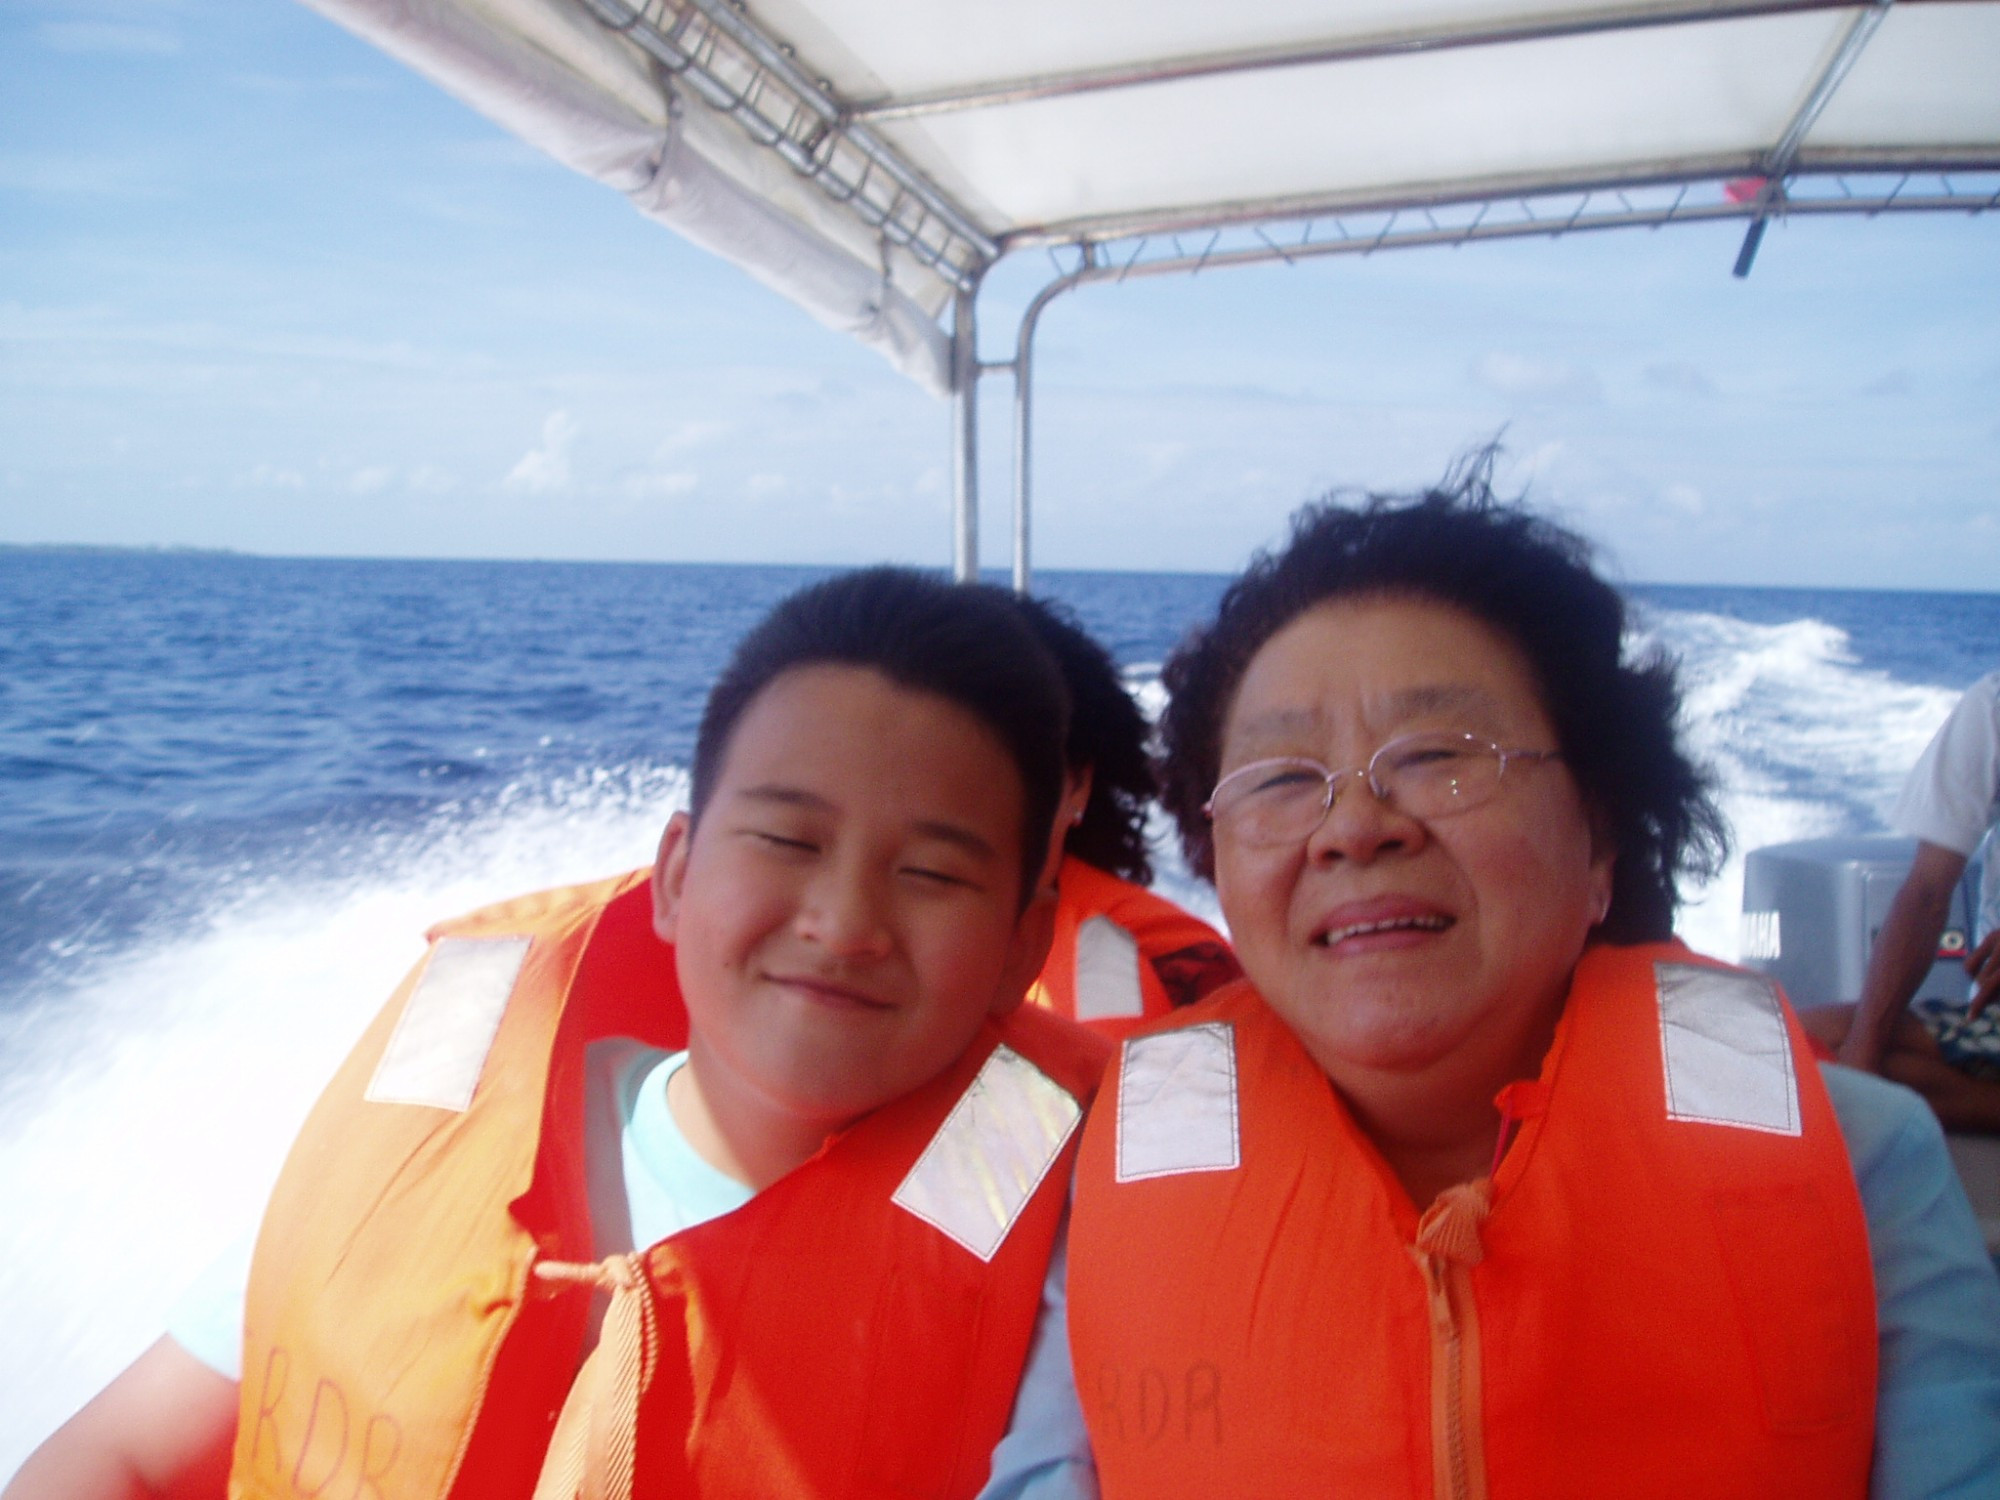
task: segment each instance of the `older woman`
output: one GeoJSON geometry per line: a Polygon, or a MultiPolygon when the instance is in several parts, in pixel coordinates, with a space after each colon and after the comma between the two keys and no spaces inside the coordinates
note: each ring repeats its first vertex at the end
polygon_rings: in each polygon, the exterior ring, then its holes
{"type": "Polygon", "coordinates": [[[1913,1097],[1869,1077],[1817,1068],[1790,1011],[1767,980],[1699,958],[1670,939],[1676,875],[1720,852],[1720,819],[1673,734],[1678,697],[1670,664],[1623,658],[1624,608],[1573,535],[1491,500],[1478,467],[1454,493],[1302,513],[1287,550],[1257,561],[1168,667],[1168,796],[1192,864],[1213,878],[1247,979],[1128,1044],[1087,1131],[1070,1245],[1071,1332],[1078,1386],[1109,1500],[1187,1496],[1855,1496],[1876,1495],[1970,1494],[2000,1473],[2000,1293],[1936,1131],[1913,1097]]]}

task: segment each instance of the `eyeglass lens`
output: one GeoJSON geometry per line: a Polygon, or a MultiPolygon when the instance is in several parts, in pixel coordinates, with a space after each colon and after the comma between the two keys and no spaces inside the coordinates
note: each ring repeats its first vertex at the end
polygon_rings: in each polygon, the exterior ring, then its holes
{"type": "Polygon", "coordinates": [[[1461,734],[1425,734],[1398,738],[1379,748],[1367,768],[1328,772],[1314,761],[1279,760],[1243,768],[1219,785],[1212,803],[1213,820],[1239,842],[1252,845],[1290,843],[1310,836],[1338,797],[1349,793],[1352,781],[1365,780],[1382,800],[1412,818],[1434,818],[1475,807],[1495,794],[1502,774],[1503,754],[1492,742],[1461,734]]]}

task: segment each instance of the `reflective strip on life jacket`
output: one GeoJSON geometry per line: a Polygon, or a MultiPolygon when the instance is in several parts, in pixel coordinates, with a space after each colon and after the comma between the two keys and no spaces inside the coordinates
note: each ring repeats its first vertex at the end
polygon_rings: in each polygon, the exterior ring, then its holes
{"type": "Polygon", "coordinates": [[[529,938],[443,938],[434,943],[363,1096],[370,1102],[421,1105],[461,1112],[468,1109],[531,943],[529,938]]]}
{"type": "Polygon", "coordinates": [[[893,1203],[933,1226],[984,1261],[990,1261],[1057,1160],[1082,1120],[1082,1104],[1050,1076],[1004,1044],[993,1051],[892,1196],[893,1203]]]}
{"type": "Polygon", "coordinates": [[[1145,997],[1141,966],[1143,962],[1135,936],[1107,916],[1097,915],[1086,919],[1078,929],[1075,942],[1075,1019],[1084,1022],[1141,1018],[1145,1013],[1145,997]]]}
{"type": "Polygon", "coordinates": [[[1126,1041],[1121,1052],[1117,1116],[1116,1180],[1122,1183],[1175,1173],[1232,1170],[1241,1163],[1235,1037],[1230,1022],[1199,1024],[1126,1041]]]}
{"type": "Polygon", "coordinates": [[[1782,1002],[1773,983],[1762,975],[1695,964],[1662,962],[1655,964],[1667,1115],[1671,1120],[1727,1126],[1797,1136],[1802,1128],[1797,1074],[1782,1002]]]}
{"type": "Polygon", "coordinates": [[[1059,866],[1055,931],[1049,957],[1030,992],[1031,1001],[1115,1039],[1130,1035],[1143,1021],[1168,1015],[1240,975],[1226,941],[1208,924],[1156,893],[1070,857],[1059,866]]]}

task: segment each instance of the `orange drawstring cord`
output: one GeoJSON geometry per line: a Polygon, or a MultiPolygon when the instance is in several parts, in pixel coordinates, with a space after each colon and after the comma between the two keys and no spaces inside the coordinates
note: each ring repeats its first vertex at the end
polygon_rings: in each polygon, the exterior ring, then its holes
{"type": "Polygon", "coordinates": [[[591,1286],[611,1294],[599,1341],[578,1372],[560,1414],[534,1494],[534,1500],[632,1500],[634,1485],[637,1418],[640,1401],[651,1383],[659,1360],[659,1327],[642,1254],[617,1254],[597,1263],[540,1262],[532,1270],[539,1280],[591,1286]]]}

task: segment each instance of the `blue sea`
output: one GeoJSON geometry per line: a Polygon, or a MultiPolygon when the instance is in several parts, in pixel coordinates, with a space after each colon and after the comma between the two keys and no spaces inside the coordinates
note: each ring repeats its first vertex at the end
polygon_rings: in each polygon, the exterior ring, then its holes
{"type": "MultiPolygon", "coordinates": [[[[818,573],[778,567],[292,560],[204,554],[0,550],[0,1204],[0,1296],[11,1326],[0,1369],[0,1474],[157,1333],[163,1311],[189,1277],[252,1219],[312,1094],[412,959],[428,922],[505,895],[646,863],[665,815],[678,804],[704,687],[736,638],[772,602],[818,573]]],[[[1742,849],[1793,838],[1877,831],[1901,777],[1964,686],[2000,662],[2000,596],[1650,587],[1634,590],[1641,630],[1682,657],[1690,742],[1719,775],[1739,850],[1714,886],[1689,894],[1683,934],[1721,956],[1735,955],[1742,849]]],[[[1156,710],[1159,660],[1220,594],[1221,577],[1048,572],[1037,586],[1075,606],[1156,710]]],[[[1168,856],[1161,881],[1175,895],[1212,914],[1212,899],[1168,856]]]]}

